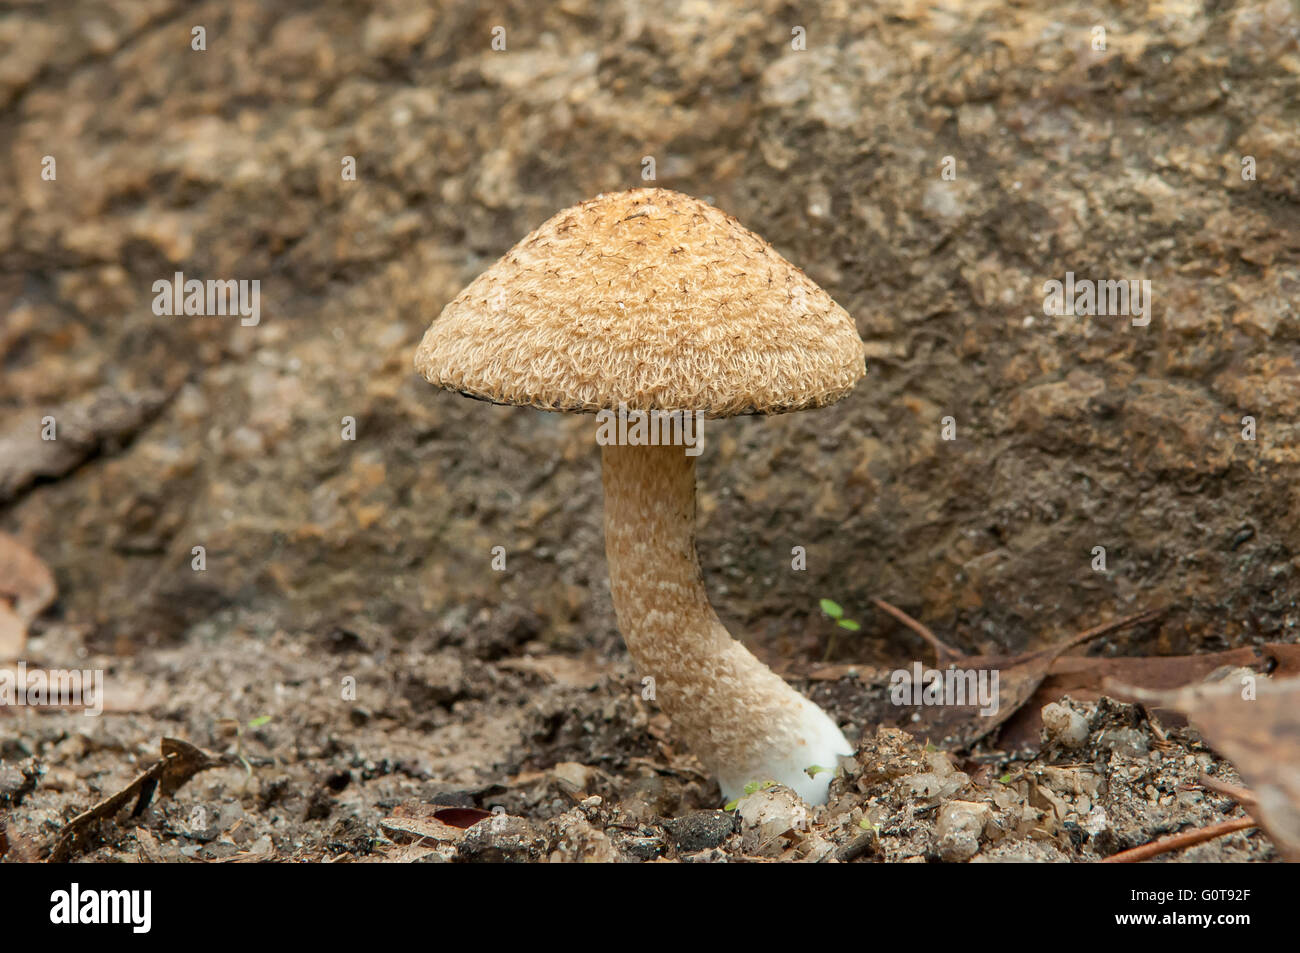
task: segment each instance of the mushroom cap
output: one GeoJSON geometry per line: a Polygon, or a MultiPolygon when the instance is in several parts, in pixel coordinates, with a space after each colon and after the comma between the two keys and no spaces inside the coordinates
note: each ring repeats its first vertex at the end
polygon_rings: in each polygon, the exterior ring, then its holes
{"type": "Polygon", "coordinates": [[[827,405],[843,397],[865,373],[864,347],[851,317],[802,271],[729,215],[697,199],[661,188],[603,194],[558,213],[523,239],[451,301],[428,329],[415,356],[415,368],[431,383],[476,398],[555,411],[591,412],[610,410],[700,411],[710,417],[780,413],[827,405]]]}

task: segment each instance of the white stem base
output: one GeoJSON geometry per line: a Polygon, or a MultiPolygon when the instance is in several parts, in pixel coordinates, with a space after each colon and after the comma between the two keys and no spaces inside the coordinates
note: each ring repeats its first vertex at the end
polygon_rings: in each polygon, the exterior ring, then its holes
{"type": "Polygon", "coordinates": [[[755,749],[753,762],[736,770],[718,771],[718,779],[726,802],[743,796],[745,786],[751,782],[772,780],[791,788],[811,805],[825,804],[828,796],[828,790],[840,757],[854,754],[853,750],[836,724],[821,708],[794,692],[802,704],[798,713],[797,740],[794,744],[776,744],[755,749]],[[810,776],[807,769],[814,766],[826,769],[810,776]]]}
{"type": "Polygon", "coordinates": [[[824,803],[838,756],[853,754],[841,731],[823,711],[797,692],[729,635],[708,602],[696,556],[694,458],[686,456],[680,446],[603,447],[606,546],[614,605],[623,637],[642,674],[654,678],[656,697],[673,720],[674,730],[719,781],[727,801],[741,795],[746,784],[771,780],[787,785],[812,804],[824,803]],[[814,766],[828,769],[811,778],[806,770],[814,766]]]}

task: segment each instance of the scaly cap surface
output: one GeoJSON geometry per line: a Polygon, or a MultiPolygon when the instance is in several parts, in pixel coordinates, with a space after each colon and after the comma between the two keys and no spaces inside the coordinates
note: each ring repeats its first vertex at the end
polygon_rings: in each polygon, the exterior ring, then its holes
{"type": "Polygon", "coordinates": [[[415,356],[416,369],[432,384],[482,399],[558,411],[638,410],[701,411],[710,417],[780,413],[830,404],[844,396],[865,373],[863,346],[851,317],[798,268],[731,216],[694,198],[661,188],[603,194],[559,213],[528,235],[451,301],[429,328],[415,356]]]}

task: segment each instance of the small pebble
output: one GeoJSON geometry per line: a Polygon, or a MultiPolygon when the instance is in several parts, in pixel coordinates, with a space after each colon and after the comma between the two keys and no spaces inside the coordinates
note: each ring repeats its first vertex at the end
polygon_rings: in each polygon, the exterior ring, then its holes
{"type": "Polygon", "coordinates": [[[1041,716],[1048,742],[1057,742],[1067,748],[1078,748],[1088,740],[1088,724],[1082,715],[1067,707],[1057,703],[1050,703],[1042,709],[1041,716]]]}

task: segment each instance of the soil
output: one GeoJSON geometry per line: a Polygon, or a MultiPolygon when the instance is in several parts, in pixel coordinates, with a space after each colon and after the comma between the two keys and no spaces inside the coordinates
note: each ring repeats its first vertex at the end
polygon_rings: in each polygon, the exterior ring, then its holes
{"type": "MultiPolygon", "coordinates": [[[[808,809],[785,788],[760,788],[725,812],[717,786],[674,744],[667,719],[641,699],[639,681],[625,659],[591,651],[553,654],[520,619],[506,626],[479,619],[414,644],[341,632],[314,640],[216,627],[177,646],[129,658],[83,655],[81,666],[106,668],[106,715],[26,710],[0,719],[0,792],[6,811],[9,862],[46,856],[69,819],[124,788],[158,758],[161,737],[182,737],[217,757],[217,763],[134,817],[129,805],[88,826],[71,858],[88,861],[733,861],[1093,861],[1181,830],[1244,815],[1231,799],[1200,787],[1201,772],[1237,785],[1241,778],[1190,729],[1154,723],[1142,709],[1115,701],[1065,703],[1087,720],[1087,739],[1068,748],[1049,738],[1036,758],[978,747],[969,755],[948,753],[895,727],[909,718],[887,702],[888,672],[863,668],[835,680],[795,681],[848,726],[859,753],[842,764],[827,807],[808,809]]],[[[1275,861],[1274,846],[1256,831],[1244,831],[1159,858],[1168,861],[1275,861]]],[[[51,629],[43,642],[75,635],[51,629]]]]}

